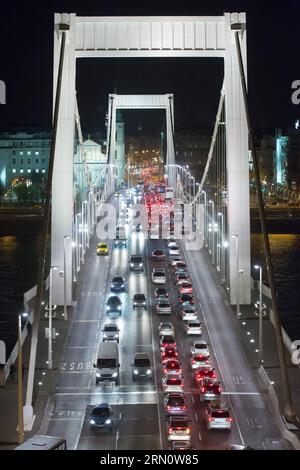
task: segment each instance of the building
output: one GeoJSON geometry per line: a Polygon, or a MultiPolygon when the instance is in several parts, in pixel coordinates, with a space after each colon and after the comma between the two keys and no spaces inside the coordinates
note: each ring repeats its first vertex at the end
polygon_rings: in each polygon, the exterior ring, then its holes
{"type": "Polygon", "coordinates": [[[2,193],[22,180],[30,185],[37,175],[42,176],[46,176],[49,162],[51,141],[51,136],[50,132],[38,131],[36,132],[4,132],[0,133],[0,190],[2,193]]]}

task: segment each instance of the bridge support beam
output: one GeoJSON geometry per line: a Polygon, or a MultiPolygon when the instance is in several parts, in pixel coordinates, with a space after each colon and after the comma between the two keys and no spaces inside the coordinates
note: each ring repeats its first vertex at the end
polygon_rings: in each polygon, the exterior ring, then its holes
{"type": "MultiPolygon", "coordinates": [[[[64,269],[64,235],[72,236],[73,230],[73,169],[74,147],[75,117],[75,78],[76,68],[75,45],[75,14],[55,14],[54,45],[54,69],[53,82],[55,91],[58,72],[59,52],[61,37],[58,28],[59,23],[68,23],[70,27],[66,41],[59,116],[58,123],[53,175],[52,192],[51,246],[51,266],[58,266],[58,270],[54,272],[52,290],[53,304],[64,305],[64,277],[61,273],[64,269]]],[[[66,295],[67,305],[71,305],[72,301],[72,243],[66,243],[66,295]]]]}
{"type": "Polygon", "coordinates": [[[234,34],[235,15],[237,16],[236,23],[240,23],[242,15],[244,20],[241,25],[241,46],[244,66],[246,70],[246,21],[245,14],[234,14],[225,13],[225,38],[226,44],[224,64],[225,76],[226,133],[227,149],[227,164],[228,214],[229,250],[230,296],[231,304],[251,304],[251,277],[250,234],[249,176],[249,158],[248,131],[242,93],[234,34]],[[238,244],[235,242],[234,235],[238,235],[238,244]],[[238,246],[238,255],[236,251],[236,246],[238,246]]]}

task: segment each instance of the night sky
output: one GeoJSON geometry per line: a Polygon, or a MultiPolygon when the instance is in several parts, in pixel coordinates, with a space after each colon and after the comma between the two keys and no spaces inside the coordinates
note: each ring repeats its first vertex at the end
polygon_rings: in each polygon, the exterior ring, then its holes
{"type": "MultiPolygon", "coordinates": [[[[24,128],[30,126],[50,128],[51,122],[52,94],[53,12],[75,12],[79,15],[112,16],[175,15],[219,15],[226,11],[247,11],[248,66],[248,80],[253,120],[256,128],[290,127],[300,115],[300,107],[291,103],[291,82],[300,78],[300,4],[299,0],[287,0],[279,7],[280,3],[256,0],[248,1],[178,1],[144,2],[106,1],[28,0],[1,3],[0,32],[0,79],[5,81],[7,89],[7,105],[0,105],[0,129],[9,126],[24,128]]],[[[113,92],[115,87],[119,93],[174,93],[175,107],[175,126],[177,130],[211,128],[215,117],[223,75],[223,68],[221,59],[82,59],[77,66],[77,84],[79,108],[84,133],[100,130],[104,132],[104,117],[107,110],[108,93],[113,92]]],[[[126,128],[133,133],[139,124],[150,131],[160,129],[163,115],[145,111],[126,113],[126,128]]]]}

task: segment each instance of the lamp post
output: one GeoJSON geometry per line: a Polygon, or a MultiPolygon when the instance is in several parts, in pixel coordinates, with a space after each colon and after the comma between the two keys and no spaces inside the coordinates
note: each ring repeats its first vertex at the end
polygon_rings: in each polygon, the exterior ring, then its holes
{"type": "Polygon", "coordinates": [[[262,320],[263,313],[262,292],[262,267],[255,264],[254,268],[259,271],[259,364],[262,365],[263,363],[263,344],[262,327],[263,327],[262,320]]]}
{"type": "Polygon", "coordinates": [[[79,239],[78,235],[79,227],[78,218],[81,217],[81,213],[77,213],[75,217],[75,234],[76,252],[76,271],[78,272],[80,269],[80,265],[79,248],[79,239]]]}
{"type": "Polygon", "coordinates": [[[204,236],[205,244],[206,248],[208,246],[207,239],[207,195],[205,190],[202,190],[202,193],[204,197],[204,236]]]}
{"type": "Polygon", "coordinates": [[[226,254],[225,256],[226,251],[224,251],[228,248],[229,244],[227,240],[224,240],[222,244],[221,261],[221,284],[224,284],[226,281],[226,254]]]}
{"type": "Polygon", "coordinates": [[[52,370],[52,276],[53,270],[57,270],[59,266],[51,266],[50,268],[49,289],[49,318],[48,339],[48,368],[52,370]]]}
{"type": "Polygon", "coordinates": [[[86,245],[86,235],[85,219],[86,221],[85,214],[85,210],[84,208],[87,203],[86,199],[85,201],[82,201],[82,213],[81,211],[82,217],[82,222],[81,226],[82,234],[82,255],[81,259],[83,265],[84,263],[84,256],[86,245]]]}
{"type": "Polygon", "coordinates": [[[223,248],[224,226],[224,217],[222,212],[218,212],[218,218],[219,216],[221,220],[221,224],[220,229],[218,232],[219,236],[218,237],[218,261],[217,263],[220,269],[221,277],[221,281],[222,279],[222,253],[224,246],[223,248]]]}
{"type": "Polygon", "coordinates": [[[212,235],[212,264],[215,264],[215,222],[214,205],[214,201],[210,200],[209,199],[209,204],[213,205],[212,206],[212,221],[211,225],[212,235]]]}
{"type": "Polygon", "coordinates": [[[67,256],[67,240],[71,239],[71,236],[69,235],[65,235],[64,238],[64,320],[67,320],[67,297],[66,293],[67,287],[67,274],[66,272],[67,268],[67,264],[66,260],[67,256]]]}
{"type": "Polygon", "coordinates": [[[21,316],[19,313],[18,318],[18,440],[19,444],[22,444],[24,440],[24,425],[23,404],[23,378],[22,374],[23,370],[22,345],[22,335],[21,316]]]}
{"type": "Polygon", "coordinates": [[[235,240],[236,263],[236,295],[237,299],[236,308],[236,316],[238,320],[240,316],[241,315],[240,310],[240,284],[239,280],[240,276],[239,265],[239,259],[238,240],[238,236],[237,234],[233,234],[232,236],[235,240]]]}

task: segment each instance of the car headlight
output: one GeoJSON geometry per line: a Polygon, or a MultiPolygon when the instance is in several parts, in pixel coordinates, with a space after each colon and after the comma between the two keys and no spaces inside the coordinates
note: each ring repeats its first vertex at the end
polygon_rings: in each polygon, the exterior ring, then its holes
{"type": "Polygon", "coordinates": [[[116,339],[120,338],[119,337],[119,334],[115,334],[114,337],[116,339]]]}
{"type": "Polygon", "coordinates": [[[138,374],[138,370],[135,369],[134,372],[135,376],[136,375],[138,374]]]}
{"type": "Polygon", "coordinates": [[[100,377],[100,373],[97,372],[96,375],[96,377],[100,377]]]}
{"type": "Polygon", "coordinates": [[[120,305],[116,308],[119,310],[121,310],[121,306],[120,305]]]}
{"type": "Polygon", "coordinates": [[[111,419],[106,419],[105,424],[111,424],[111,419]]]}
{"type": "Polygon", "coordinates": [[[144,300],[143,305],[146,305],[146,302],[144,300]]]}
{"type": "Polygon", "coordinates": [[[130,266],[133,267],[135,265],[132,263],[130,263],[130,266]]]}
{"type": "Polygon", "coordinates": [[[108,337],[107,334],[103,334],[103,338],[107,338],[108,337]]]}
{"type": "Polygon", "coordinates": [[[137,305],[137,302],[134,302],[134,305],[137,305]]]}
{"type": "Polygon", "coordinates": [[[152,371],[150,370],[152,369],[148,369],[146,373],[148,375],[150,375],[152,371]]]}
{"type": "Polygon", "coordinates": [[[125,284],[122,284],[121,287],[125,287],[125,284]]]}
{"type": "Polygon", "coordinates": [[[114,378],[118,376],[118,374],[119,373],[115,372],[112,374],[112,378],[113,376],[114,378]]]}
{"type": "Polygon", "coordinates": [[[95,422],[92,418],[90,421],[90,424],[95,424],[95,422]]]}
{"type": "Polygon", "coordinates": [[[139,266],[142,267],[143,265],[143,263],[140,263],[139,266]]]}

